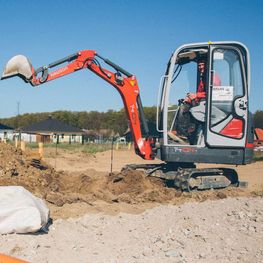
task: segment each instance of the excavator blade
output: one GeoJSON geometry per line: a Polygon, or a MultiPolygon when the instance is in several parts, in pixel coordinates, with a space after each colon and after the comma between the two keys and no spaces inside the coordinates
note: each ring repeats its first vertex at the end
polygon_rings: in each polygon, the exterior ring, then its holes
{"type": "Polygon", "coordinates": [[[29,59],[26,57],[22,55],[17,55],[13,57],[6,63],[1,79],[2,80],[3,79],[10,78],[16,76],[17,76],[21,77],[24,81],[29,82],[33,75],[34,71],[34,69],[29,59]]]}

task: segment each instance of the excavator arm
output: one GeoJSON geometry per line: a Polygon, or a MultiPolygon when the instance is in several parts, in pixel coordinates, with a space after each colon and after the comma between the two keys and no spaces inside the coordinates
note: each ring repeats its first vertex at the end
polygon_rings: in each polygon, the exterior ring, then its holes
{"type": "Polygon", "coordinates": [[[99,55],[93,50],[83,50],[79,52],[49,64],[50,65],[41,67],[35,70],[29,60],[25,56],[19,55],[12,58],[7,62],[1,79],[9,78],[15,76],[21,77],[25,82],[29,83],[33,86],[37,86],[58,78],[62,77],[82,69],[88,69],[110,84],[117,89],[122,98],[129,122],[130,129],[132,134],[136,153],[144,159],[150,160],[155,158],[155,153],[153,149],[154,141],[149,135],[149,129],[145,118],[141,101],[138,83],[135,76],[109,60],[99,55]],[[113,72],[102,67],[100,63],[100,59],[116,70],[113,72]],[[142,124],[146,133],[146,138],[142,138],[142,134],[140,120],[142,121],[142,124]],[[67,62],[67,64],[54,70],[55,71],[48,72],[51,68],[56,67],[67,62]]]}

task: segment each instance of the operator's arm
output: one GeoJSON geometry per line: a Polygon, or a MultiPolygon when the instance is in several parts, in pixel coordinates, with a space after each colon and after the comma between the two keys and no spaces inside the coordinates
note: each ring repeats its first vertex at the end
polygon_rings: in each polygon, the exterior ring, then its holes
{"type": "Polygon", "coordinates": [[[205,99],[206,97],[206,92],[198,92],[196,93],[188,93],[185,99],[184,98],[184,102],[186,102],[190,104],[193,104],[193,102],[200,103],[198,102],[202,99],[205,99]]]}

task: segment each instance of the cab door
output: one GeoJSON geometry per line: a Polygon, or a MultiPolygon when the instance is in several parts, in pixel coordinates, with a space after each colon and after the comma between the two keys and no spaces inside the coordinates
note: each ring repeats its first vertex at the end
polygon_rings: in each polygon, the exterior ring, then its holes
{"type": "Polygon", "coordinates": [[[247,62],[246,53],[237,46],[239,45],[211,45],[209,53],[210,62],[208,74],[209,84],[207,94],[207,101],[206,142],[209,147],[245,147],[246,142],[248,115],[248,96],[247,73],[244,62],[247,62]]]}

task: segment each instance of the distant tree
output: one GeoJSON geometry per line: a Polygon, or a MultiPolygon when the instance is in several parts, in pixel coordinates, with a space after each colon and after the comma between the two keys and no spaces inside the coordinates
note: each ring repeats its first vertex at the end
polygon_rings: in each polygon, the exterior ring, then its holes
{"type": "Polygon", "coordinates": [[[263,130],[263,111],[259,110],[255,112],[254,116],[254,120],[255,128],[262,128],[263,130]]]}
{"type": "MultiPolygon", "coordinates": [[[[144,111],[146,119],[148,124],[149,130],[149,135],[155,136],[157,135],[156,126],[156,107],[154,106],[150,107],[144,107],[144,111]]],[[[145,134],[145,132],[143,129],[143,134],[145,134]]]]}

